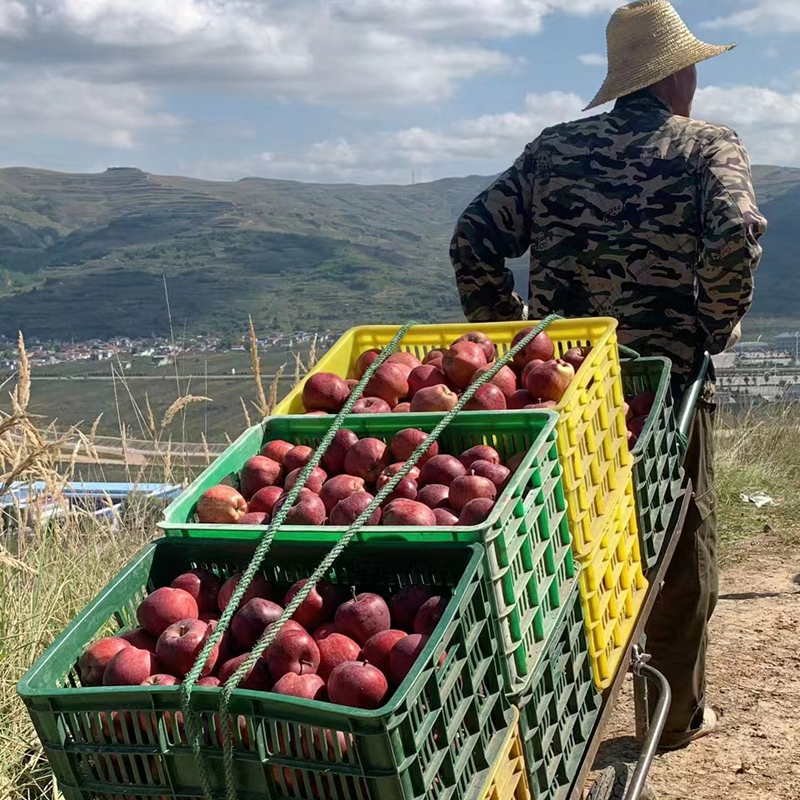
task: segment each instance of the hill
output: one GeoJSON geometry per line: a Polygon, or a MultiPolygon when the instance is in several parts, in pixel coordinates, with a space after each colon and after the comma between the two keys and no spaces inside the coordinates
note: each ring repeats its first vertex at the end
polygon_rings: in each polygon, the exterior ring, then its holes
{"type": "MultiPolygon", "coordinates": [[[[457,213],[491,180],[478,175],[409,186],[323,185],[250,178],[228,183],[148,174],[134,168],[110,169],[100,174],[64,174],[25,168],[0,169],[0,334],[13,335],[19,328],[31,336],[63,339],[164,333],[168,326],[163,281],[166,276],[174,324],[198,332],[241,332],[248,312],[265,328],[341,329],[360,322],[459,319],[460,311],[446,248],[457,213]]],[[[794,266],[794,217],[800,210],[800,169],[755,166],[756,184],[771,227],[760,272],[756,310],[763,314],[793,316],[800,305],[800,279],[794,266]]]]}

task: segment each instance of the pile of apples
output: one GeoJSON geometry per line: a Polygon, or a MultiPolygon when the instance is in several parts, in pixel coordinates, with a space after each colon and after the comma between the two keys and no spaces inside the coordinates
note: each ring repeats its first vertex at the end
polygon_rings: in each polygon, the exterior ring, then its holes
{"type": "MultiPolygon", "coordinates": [[[[376,709],[383,705],[413,667],[450,602],[446,591],[422,585],[407,585],[388,600],[371,591],[347,597],[343,587],[320,580],[239,685],[243,688],[327,702],[364,709],[376,709]]],[[[139,627],[116,636],[100,639],[85,649],[77,664],[83,686],[177,685],[185,678],[228,604],[241,576],[236,574],[223,583],[214,574],[202,569],[193,569],[176,577],[170,586],[157,589],[145,598],[136,611],[139,627]]],[[[304,578],[280,595],[275,585],[258,575],[248,588],[228,630],[209,656],[196,685],[217,687],[226,682],[240,666],[263,633],[279,619],[285,607],[308,582],[304,578]]]]}
{"type": "MultiPolygon", "coordinates": [[[[433,526],[476,525],[486,520],[512,474],[522,461],[524,454],[513,455],[504,466],[497,450],[489,445],[476,445],[457,456],[440,453],[438,443],[434,443],[368,520],[368,525],[407,526],[433,526]]],[[[349,526],[366,510],[377,492],[401,470],[416,448],[426,440],[427,434],[418,428],[406,428],[395,433],[388,442],[372,437],[359,438],[352,430],[339,429],[319,465],[314,468],[285,520],[288,525],[318,526],[322,525],[349,526]]],[[[266,525],[285,502],[288,494],[314,453],[311,447],[273,439],[263,446],[260,454],[246,461],[239,475],[239,490],[225,484],[209,488],[198,500],[196,515],[201,523],[266,525]]]]}
{"type": "Polygon", "coordinates": [[[655,392],[650,391],[646,391],[639,394],[631,400],[624,403],[626,422],[628,444],[629,448],[633,448],[638,440],[645,425],[655,402],[656,396],[655,392]]]}
{"type": "MultiPolygon", "coordinates": [[[[422,361],[409,352],[395,352],[373,374],[362,395],[355,403],[353,413],[447,412],[457,404],[460,394],[474,381],[494,365],[497,353],[495,343],[483,332],[470,332],[456,340],[447,350],[435,349],[427,353],[422,361]]],[[[570,348],[561,358],[555,358],[555,346],[546,332],[541,332],[487,383],[481,386],[465,406],[465,410],[480,411],[551,408],[559,402],[590,350],[587,346],[570,348]]],[[[315,373],[306,380],[301,394],[306,414],[324,415],[339,412],[358,382],[381,352],[372,348],[359,356],[352,378],[344,379],[330,372],[315,373]]],[[[530,327],[518,332],[512,343],[512,348],[534,329],[530,327]]]]}

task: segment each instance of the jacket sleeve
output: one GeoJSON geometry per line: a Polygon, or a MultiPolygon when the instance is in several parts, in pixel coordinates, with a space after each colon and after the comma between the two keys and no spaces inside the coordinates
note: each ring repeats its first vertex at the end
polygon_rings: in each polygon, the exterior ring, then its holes
{"type": "Polygon", "coordinates": [[[748,157],[736,134],[732,130],[725,129],[701,151],[701,248],[697,273],[698,289],[697,312],[700,326],[705,335],[705,347],[713,354],[723,352],[739,322],[752,305],[754,274],[763,251],[757,240],[766,232],[767,224],[757,207],[748,157]]]}
{"type": "Polygon", "coordinates": [[[457,286],[465,316],[471,321],[504,321],[522,319],[524,304],[520,296],[513,291],[514,284],[513,273],[505,266],[505,259],[521,257],[530,246],[532,197],[534,176],[534,154],[538,140],[529,145],[511,168],[498,178],[468,206],[459,219],[450,246],[450,255],[455,271],[457,286]]]}

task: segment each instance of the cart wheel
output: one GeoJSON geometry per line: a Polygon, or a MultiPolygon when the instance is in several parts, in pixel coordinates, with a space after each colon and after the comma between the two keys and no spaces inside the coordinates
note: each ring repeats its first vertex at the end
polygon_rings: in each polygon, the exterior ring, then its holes
{"type": "MultiPolygon", "coordinates": [[[[586,800],[624,800],[626,792],[633,774],[633,765],[618,763],[604,769],[595,781],[586,797],[586,800]]],[[[640,796],[640,800],[657,800],[657,794],[646,785],[640,796]]]]}

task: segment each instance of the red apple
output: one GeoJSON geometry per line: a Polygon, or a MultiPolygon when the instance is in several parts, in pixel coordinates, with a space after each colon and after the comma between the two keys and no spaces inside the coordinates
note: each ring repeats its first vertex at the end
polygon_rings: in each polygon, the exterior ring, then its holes
{"type": "Polygon", "coordinates": [[[513,455],[507,460],[506,465],[512,474],[518,469],[527,454],[527,453],[522,452],[513,455]]]}
{"type": "Polygon", "coordinates": [[[304,445],[297,445],[284,455],[283,467],[286,474],[287,473],[304,466],[312,459],[314,452],[311,447],[304,445]]]}
{"type": "Polygon", "coordinates": [[[234,641],[239,651],[250,651],[263,634],[267,627],[279,619],[283,612],[283,607],[271,601],[258,597],[254,597],[242,605],[231,620],[230,629],[234,641]]]}
{"type": "Polygon", "coordinates": [[[261,489],[252,496],[248,504],[248,512],[253,513],[261,512],[270,516],[273,512],[275,503],[282,494],[284,490],[279,486],[269,486],[261,489]]]}
{"type": "MultiPolygon", "coordinates": [[[[177,685],[181,682],[174,675],[163,673],[157,673],[146,678],[141,685],[152,686],[170,686],[177,685]]],[[[196,685],[200,685],[201,679],[197,681],[196,685]]]]}
{"type": "Polygon", "coordinates": [[[368,369],[380,354],[380,350],[373,348],[362,353],[357,360],[355,367],[355,377],[360,380],[368,369]]]}
{"type": "MultiPolygon", "coordinates": [[[[498,387],[505,397],[507,402],[516,393],[518,388],[516,375],[511,368],[505,365],[490,379],[490,383],[498,387]]],[[[476,371],[473,380],[477,380],[478,378],[492,369],[491,364],[476,371]]]]}
{"type": "Polygon", "coordinates": [[[401,639],[405,638],[408,634],[403,630],[390,629],[376,634],[366,642],[361,652],[361,660],[371,664],[381,670],[384,674],[388,674],[389,662],[389,654],[395,644],[401,639]]]}
{"type": "MultiPolygon", "coordinates": [[[[311,472],[303,486],[318,495],[328,476],[326,472],[319,467],[314,467],[311,472]]],[[[305,467],[294,470],[287,475],[283,490],[287,493],[295,486],[302,472],[305,467]]]]}
{"type": "MultiPolygon", "coordinates": [[[[407,428],[399,431],[393,435],[390,444],[391,456],[398,462],[406,462],[414,452],[427,438],[428,434],[420,429],[412,428],[407,428]]],[[[421,468],[429,459],[438,454],[438,443],[434,441],[417,462],[417,467],[421,468]]]]}
{"type": "Polygon", "coordinates": [[[633,419],[632,411],[631,407],[628,402],[623,402],[623,409],[626,421],[629,421],[633,419]]]}
{"type": "Polygon", "coordinates": [[[584,361],[591,351],[591,346],[579,346],[571,348],[565,352],[562,357],[562,360],[571,365],[576,373],[582,365],[584,361]]]}
{"type": "Polygon", "coordinates": [[[260,454],[282,465],[286,454],[296,446],[285,440],[276,439],[265,443],[261,449],[260,454]]]}
{"type": "Polygon", "coordinates": [[[338,665],[333,671],[328,682],[328,697],[331,702],[336,704],[372,710],[379,708],[383,702],[388,692],[388,682],[383,673],[376,666],[356,661],[350,661],[338,665]]]}
{"type": "Polygon", "coordinates": [[[235,524],[243,514],[247,512],[247,503],[244,497],[233,487],[225,485],[219,485],[210,488],[203,493],[197,503],[196,511],[199,522],[207,524],[235,524]]]}
{"type": "Polygon", "coordinates": [[[126,641],[131,645],[136,648],[149,650],[150,652],[155,653],[157,638],[151,634],[143,627],[138,627],[124,633],[117,635],[122,639],[126,641]]]}
{"type": "Polygon", "coordinates": [[[525,388],[521,390],[517,390],[511,397],[507,398],[507,409],[519,410],[524,408],[535,400],[525,388]]]}
{"type": "Polygon", "coordinates": [[[469,341],[462,341],[454,344],[445,354],[443,358],[443,369],[445,374],[456,387],[463,389],[471,383],[477,370],[487,365],[487,359],[482,346],[469,341]]]}
{"type": "Polygon", "coordinates": [[[626,433],[627,441],[629,449],[633,449],[636,444],[638,440],[638,436],[631,430],[627,428],[626,433]]]}
{"type": "Polygon", "coordinates": [[[401,639],[396,642],[389,655],[389,668],[388,673],[393,685],[399,686],[411,670],[429,640],[429,636],[415,633],[401,639]]]}
{"type": "Polygon", "coordinates": [[[362,478],[357,477],[345,474],[341,474],[328,479],[322,487],[319,494],[327,512],[330,515],[337,503],[355,493],[365,491],[365,484],[362,478]]]}
{"type": "Polygon", "coordinates": [[[319,643],[321,641],[335,632],[335,626],[333,622],[327,622],[329,623],[324,623],[312,633],[312,638],[319,643]]]}
{"type": "Polygon", "coordinates": [[[498,451],[493,447],[486,445],[476,445],[466,450],[459,456],[459,460],[467,471],[476,461],[487,461],[494,464],[499,464],[501,461],[498,451]]]}
{"type": "Polygon", "coordinates": [[[415,617],[413,628],[415,633],[427,636],[431,635],[444,614],[449,602],[448,598],[440,596],[433,596],[426,601],[419,609],[415,617]]]}
{"type": "Polygon", "coordinates": [[[399,364],[405,366],[410,371],[422,365],[422,362],[415,356],[411,353],[406,351],[400,351],[393,354],[387,359],[387,363],[399,364]]]}
{"type": "Polygon", "coordinates": [[[311,673],[301,674],[287,673],[277,681],[271,689],[273,693],[313,700],[325,700],[326,692],[325,681],[319,675],[311,673]]]}
{"type": "Polygon", "coordinates": [[[392,620],[395,627],[408,633],[413,632],[414,619],[421,606],[434,595],[434,591],[428,586],[412,584],[400,590],[390,599],[389,606],[392,620]]]}
{"type": "Polygon", "coordinates": [[[377,397],[362,397],[353,405],[352,414],[381,413],[391,413],[392,409],[386,401],[377,397]]]}
{"type": "Polygon", "coordinates": [[[383,510],[381,525],[386,526],[417,526],[434,527],[436,523],[434,512],[425,504],[410,499],[400,498],[391,501],[383,510]]]}
{"type": "Polygon", "coordinates": [[[403,402],[397,404],[392,410],[391,408],[392,413],[410,413],[411,409],[411,404],[408,402],[403,402]]]}
{"type": "Polygon", "coordinates": [[[437,526],[442,526],[451,527],[457,525],[460,519],[448,508],[437,508],[433,510],[437,526]]]}
{"type": "Polygon", "coordinates": [[[473,331],[462,336],[453,343],[454,345],[465,341],[479,345],[483,350],[487,363],[492,362],[495,358],[496,353],[494,344],[487,334],[477,331],[473,331]]]}
{"type": "Polygon", "coordinates": [[[335,615],[336,631],[349,637],[362,646],[375,634],[391,627],[390,611],[384,599],[375,593],[361,593],[339,606],[335,615]]]}
{"type": "MultiPolygon", "coordinates": [[[[358,491],[339,501],[330,513],[330,524],[336,526],[350,526],[361,516],[374,499],[373,495],[365,491],[358,491]]],[[[376,508],[369,518],[366,524],[370,526],[375,526],[379,524],[382,515],[381,508],[376,508]]]]}
{"type": "Polygon", "coordinates": [[[365,396],[382,398],[390,407],[394,406],[409,394],[408,374],[400,365],[386,362],[380,366],[369,381],[364,392],[365,396]]]}
{"type": "Polygon", "coordinates": [[[422,389],[433,386],[442,385],[452,388],[449,384],[449,380],[441,370],[432,364],[428,364],[415,368],[409,375],[408,381],[409,389],[409,394],[412,396],[422,389]]]}
{"type": "Polygon", "coordinates": [[[434,348],[426,353],[422,360],[423,365],[426,365],[430,363],[434,360],[442,360],[446,350],[442,348],[434,348]]]}
{"type": "Polygon", "coordinates": [[[106,637],[95,642],[84,651],[78,662],[78,670],[82,685],[87,686],[99,686],[103,684],[103,675],[108,664],[121,650],[131,647],[131,643],[121,637],[106,637]]]}
{"type": "Polygon", "coordinates": [[[491,514],[494,507],[494,501],[488,498],[476,498],[468,502],[462,509],[459,518],[459,526],[470,526],[479,524],[485,522],[491,514]]]}
{"type": "Polygon", "coordinates": [[[421,469],[418,482],[421,487],[431,484],[437,484],[449,486],[455,478],[461,475],[465,475],[467,471],[459,459],[451,455],[442,454],[435,456],[428,460],[421,469]]]}
{"type": "Polygon", "coordinates": [[[169,625],[184,619],[197,619],[199,614],[198,606],[192,595],[181,589],[175,589],[168,587],[161,587],[150,594],[142,601],[137,610],[137,620],[151,635],[158,637],[169,625]]]}
{"type": "Polygon", "coordinates": [[[258,455],[247,460],[241,470],[239,478],[241,494],[248,500],[262,487],[279,485],[283,477],[283,467],[277,462],[264,456],[258,455]]]}
{"type": "Polygon", "coordinates": [[[351,430],[342,428],[336,433],[327,450],[321,460],[320,465],[325,472],[330,476],[337,475],[344,472],[344,464],[346,453],[358,440],[358,436],[351,430]]]}
{"type": "Polygon", "coordinates": [[[627,427],[638,439],[641,435],[642,431],[646,424],[648,417],[645,415],[636,417],[629,422],[627,427]]]}
{"type": "Polygon", "coordinates": [[[445,386],[437,385],[421,389],[412,397],[410,407],[411,413],[440,412],[447,412],[456,406],[458,402],[458,395],[445,386]]]}
{"type": "Polygon", "coordinates": [[[367,484],[374,484],[378,476],[389,463],[389,454],[386,444],[379,439],[368,437],[360,440],[349,449],[345,458],[345,470],[348,474],[362,478],[367,484]]]}
{"type": "Polygon", "coordinates": [[[526,386],[531,395],[542,401],[552,400],[559,403],[575,375],[573,367],[560,360],[552,360],[535,365],[529,372],[526,379],[526,386]]]}
{"type": "MultiPolygon", "coordinates": [[[[197,619],[187,619],[171,624],[159,637],[156,649],[156,655],[160,663],[171,673],[182,678],[190,671],[211,632],[209,624],[197,619]]],[[[201,672],[202,677],[212,672],[219,654],[219,644],[213,648],[201,672]]]]}
{"type": "Polygon", "coordinates": [[[407,500],[415,500],[418,490],[417,482],[410,477],[406,476],[399,481],[395,487],[381,504],[385,507],[396,500],[404,499],[407,500]]]}
{"type": "MultiPolygon", "coordinates": [[[[274,600],[275,596],[274,590],[271,584],[262,576],[256,574],[244,594],[240,607],[255,597],[260,597],[267,600],[274,600]]],[[[228,604],[241,578],[241,573],[236,573],[227,580],[221,587],[218,597],[218,605],[220,612],[224,611],[228,604]]]]}
{"type": "Polygon", "coordinates": [[[546,400],[548,401],[544,401],[530,404],[525,407],[526,409],[537,410],[549,410],[553,409],[557,407],[557,402],[550,400],[546,400]]]}
{"type": "MultiPolygon", "coordinates": [[[[514,357],[513,361],[515,365],[521,368],[530,361],[535,359],[546,361],[553,358],[555,351],[554,343],[543,330],[518,353],[514,357]]],[[[533,330],[533,326],[522,329],[513,339],[511,347],[515,346],[533,330]]]]}
{"type": "Polygon", "coordinates": [[[265,652],[264,658],[267,663],[271,676],[276,680],[291,672],[299,675],[316,672],[320,662],[320,652],[317,644],[306,631],[291,629],[283,629],[278,634],[275,640],[265,652]]]}
{"type": "Polygon", "coordinates": [[[206,676],[201,678],[196,682],[196,686],[217,687],[221,685],[220,679],[215,676],[206,676]]]}
{"type": "Polygon", "coordinates": [[[493,482],[486,478],[475,475],[458,476],[449,487],[449,504],[454,511],[459,513],[469,501],[479,498],[487,498],[494,501],[497,494],[497,488],[493,482]]]}
{"type": "Polygon", "coordinates": [[[304,408],[309,411],[320,410],[336,414],[342,407],[350,394],[350,390],[344,380],[334,373],[320,372],[309,376],[303,385],[302,398],[304,408]]]}
{"type": "Polygon", "coordinates": [[[103,686],[139,686],[150,676],[162,671],[156,656],[149,651],[128,646],[122,648],[107,664],[103,673],[103,686]]]}
{"type": "Polygon", "coordinates": [[[317,642],[320,654],[320,660],[317,674],[327,682],[333,669],[341,663],[358,660],[361,652],[361,646],[349,637],[339,633],[333,632],[322,640],[317,642]]]}
{"type": "Polygon", "coordinates": [[[479,460],[472,463],[469,474],[478,476],[489,479],[497,488],[498,495],[505,488],[511,475],[511,471],[503,465],[483,460],[479,460]]]}
{"type": "MultiPolygon", "coordinates": [[[[245,675],[238,687],[244,689],[260,691],[269,691],[273,685],[267,664],[263,658],[259,658],[245,675]]],[[[229,660],[222,664],[218,672],[218,677],[221,684],[225,684],[238,669],[244,661],[248,659],[251,653],[244,653],[229,660]]]]}
{"type": "MultiPolygon", "coordinates": [[[[333,604],[336,593],[333,586],[323,579],[319,581],[291,617],[308,631],[312,632],[322,624],[333,619],[335,608],[333,604]]],[[[288,605],[308,582],[308,579],[301,579],[294,583],[287,592],[284,598],[284,606],[288,605]]]]}
{"type": "Polygon", "coordinates": [[[209,571],[202,569],[192,569],[180,575],[171,582],[170,587],[182,589],[192,595],[196,602],[200,613],[209,612],[217,609],[217,598],[221,584],[219,578],[209,571]]]}
{"type": "MultiPolygon", "coordinates": [[[[315,526],[323,525],[327,516],[324,504],[318,495],[309,489],[304,487],[300,491],[298,496],[286,515],[284,524],[302,526],[306,525],[315,526]]],[[[274,515],[277,515],[288,499],[288,494],[284,494],[275,504],[274,515]]]]}
{"type": "Polygon", "coordinates": [[[238,524],[243,525],[268,525],[270,521],[270,515],[264,512],[258,511],[256,512],[248,512],[239,519],[238,524]]]}
{"type": "Polygon", "coordinates": [[[631,403],[631,409],[633,417],[647,416],[650,412],[655,402],[656,397],[655,392],[647,391],[636,396],[631,403]]]}
{"type": "Polygon", "coordinates": [[[423,503],[433,509],[449,507],[449,486],[438,484],[429,484],[418,490],[416,501],[423,503]]]}
{"type": "Polygon", "coordinates": [[[506,402],[504,394],[497,386],[492,383],[482,385],[478,388],[472,398],[466,402],[463,408],[466,411],[491,411],[506,410],[506,402]]]}
{"type": "MultiPolygon", "coordinates": [[[[380,489],[394,477],[399,472],[405,467],[405,461],[400,461],[388,465],[380,474],[376,482],[376,488],[380,489]]],[[[419,475],[419,468],[415,466],[411,467],[406,477],[416,481],[419,475]]]]}

